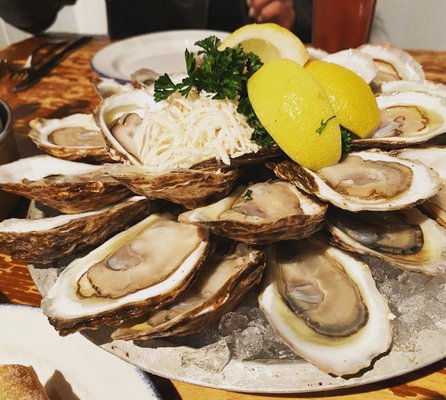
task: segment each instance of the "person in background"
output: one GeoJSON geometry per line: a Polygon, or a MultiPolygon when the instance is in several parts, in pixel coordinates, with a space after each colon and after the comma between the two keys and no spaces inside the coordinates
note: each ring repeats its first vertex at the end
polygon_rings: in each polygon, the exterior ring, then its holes
{"type": "MultiPolygon", "coordinates": [[[[109,34],[111,38],[122,38],[157,31],[176,29],[209,29],[227,31],[232,31],[245,24],[255,22],[274,22],[294,32],[305,42],[311,42],[312,0],[105,0],[107,9],[107,17],[109,34]]],[[[34,34],[43,32],[53,24],[59,11],[65,6],[75,4],[77,0],[0,0],[0,15],[5,21],[18,28],[34,34]]]]}
{"type": "Polygon", "coordinates": [[[64,6],[75,4],[77,0],[0,0],[0,17],[2,18],[8,23],[20,29],[33,34],[41,33],[52,25],[55,21],[58,13],[64,6]]]}

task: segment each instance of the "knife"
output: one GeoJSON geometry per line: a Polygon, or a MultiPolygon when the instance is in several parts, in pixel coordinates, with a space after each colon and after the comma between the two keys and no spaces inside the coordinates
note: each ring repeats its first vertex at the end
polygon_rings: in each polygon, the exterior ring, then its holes
{"type": "Polygon", "coordinates": [[[89,42],[92,38],[92,36],[81,36],[70,43],[60,52],[50,59],[45,63],[37,69],[31,68],[28,71],[27,77],[22,81],[15,87],[13,88],[13,92],[16,93],[27,89],[34,85],[38,82],[52,70],[56,66],[70,53],[79,47],[89,42]]]}

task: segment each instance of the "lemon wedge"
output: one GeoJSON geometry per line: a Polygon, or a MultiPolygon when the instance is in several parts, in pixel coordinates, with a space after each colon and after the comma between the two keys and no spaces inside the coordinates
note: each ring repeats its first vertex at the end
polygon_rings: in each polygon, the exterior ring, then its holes
{"type": "Polygon", "coordinates": [[[305,67],[323,87],[330,99],[340,124],[361,138],[369,137],[376,129],[380,123],[380,112],[374,95],[369,85],[358,75],[352,71],[346,68],[336,64],[317,60],[312,60],[305,65],[305,67]]]}
{"type": "Polygon", "coordinates": [[[333,108],[327,95],[321,86],[308,71],[297,63],[286,59],[276,59],[264,65],[249,78],[247,86],[249,99],[257,116],[262,124],[278,145],[292,160],[308,168],[315,170],[337,163],[341,157],[342,147],[340,128],[333,108]]]}
{"type": "Polygon", "coordinates": [[[309,57],[307,51],[301,40],[290,31],[274,23],[264,23],[262,24],[248,24],[236,30],[223,41],[219,47],[219,51],[227,47],[234,47],[240,44],[245,52],[251,52],[259,56],[264,64],[278,58],[283,58],[291,60],[303,66],[309,57]]]}

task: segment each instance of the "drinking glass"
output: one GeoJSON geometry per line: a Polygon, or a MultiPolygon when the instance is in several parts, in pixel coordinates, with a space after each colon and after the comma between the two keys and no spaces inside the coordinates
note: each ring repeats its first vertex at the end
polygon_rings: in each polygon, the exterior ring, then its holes
{"type": "Polygon", "coordinates": [[[313,0],[312,46],[333,53],[345,49],[357,47],[367,42],[369,38],[376,4],[376,0],[313,0]]]}

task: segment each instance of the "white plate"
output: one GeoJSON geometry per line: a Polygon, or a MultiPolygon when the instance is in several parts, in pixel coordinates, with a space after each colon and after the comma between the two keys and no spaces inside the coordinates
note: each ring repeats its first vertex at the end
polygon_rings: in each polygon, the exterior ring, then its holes
{"type": "MultiPolygon", "coordinates": [[[[104,349],[148,372],[167,378],[198,385],[240,392],[263,393],[295,393],[316,392],[357,386],[377,382],[410,372],[443,359],[446,355],[446,317],[443,303],[436,302],[438,313],[438,321],[430,323],[428,328],[424,328],[417,332],[404,333],[405,348],[393,348],[387,353],[377,358],[372,366],[358,374],[347,378],[334,376],[323,372],[314,366],[300,359],[290,360],[243,361],[232,358],[221,372],[208,367],[222,356],[217,348],[203,350],[191,347],[175,345],[167,340],[145,340],[127,341],[110,339],[110,328],[103,327],[95,331],[91,330],[82,331],[84,336],[104,349]],[[186,362],[193,358],[198,362],[186,362]]],[[[60,269],[56,268],[43,268],[29,265],[30,274],[43,296],[55,282],[60,269]]],[[[423,309],[414,310],[413,320],[417,320],[423,316],[423,309]]],[[[400,341],[402,333],[398,333],[394,339],[400,341]]],[[[392,267],[380,266],[387,269],[392,274],[392,267]]],[[[413,274],[420,279],[424,279],[422,275],[413,274]]],[[[403,279],[401,285],[405,284],[403,279]]]]}
{"type": "Polygon", "coordinates": [[[39,308],[24,306],[2,304],[0,308],[1,331],[0,336],[0,364],[21,364],[33,367],[50,398],[93,400],[101,399],[114,400],[128,399],[137,400],[161,399],[149,378],[144,372],[108,353],[87,340],[80,334],[74,334],[67,337],[61,337],[48,322],[47,318],[42,314],[39,308]]]}
{"type": "Polygon", "coordinates": [[[92,66],[94,70],[103,76],[123,81],[129,80],[131,73],[141,68],[148,68],[157,72],[170,74],[185,72],[186,69],[185,64],[184,53],[186,48],[190,51],[197,51],[198,48],[193,44],[197,41],[212,35],[216,36],[221,39],[225,38],[229,34],[225,32],[206,30],[178,30],[176,31],[169,31],[152,33],[134,37],[116,42],[109,45],[100,50],[92,59],[92,66]]]}

